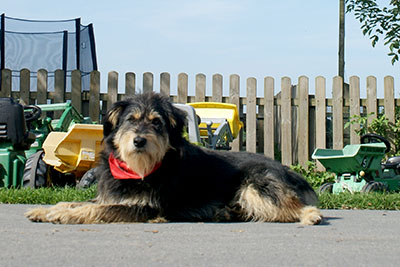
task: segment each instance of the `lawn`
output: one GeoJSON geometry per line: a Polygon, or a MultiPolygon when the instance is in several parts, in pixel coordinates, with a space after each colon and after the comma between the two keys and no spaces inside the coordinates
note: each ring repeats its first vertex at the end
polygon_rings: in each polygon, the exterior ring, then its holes
{"type": "MultiPolygon", "coordinates": [[[[45,188],[33,189],[29,188],[13,189],[0,188],[0,203],[17,204],[54,204],[58,202],[85,201],[89,200],[95,197],[97,189],[96,185],[84,190],[72,188],[73,187],[57,188],[45,188]]],[[[400,210],[400,193],[357,193],[353,194],[347,193],[335,194],[325,194],[327,193],[319,195],[320,202],[319,207],[322,209],[366,209],[389,210],[400,210]]]]}

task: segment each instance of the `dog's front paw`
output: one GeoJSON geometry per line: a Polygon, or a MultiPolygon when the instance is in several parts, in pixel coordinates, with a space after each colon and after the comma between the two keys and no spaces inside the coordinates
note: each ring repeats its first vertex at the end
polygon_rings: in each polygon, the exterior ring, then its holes
{"type": "Polygon", "coordinates": [[[47,216],[50,211],[50,209],[49,208],[39,207],[27,211],[25,214],[26,217],[30,220],[34,222],[48,222],[47,216]]]}
{"type": "Polygon", "coordinates": [[[78,224],[83,223],[80,219],[73,211],[73,209],[55,209],[57,210],[53,210],[47,214],[46,218],[48,222],[51,222],[57,224],[78,224]]]}
{"type": "Polygon", "coordinates": [[[311,206],[307,206],[303,208],[302,211],[300,219],[300,223],[306,225],[316,225],[321,223],[323,219],[323,217],[319,209],[315,207],[311,206]]]}

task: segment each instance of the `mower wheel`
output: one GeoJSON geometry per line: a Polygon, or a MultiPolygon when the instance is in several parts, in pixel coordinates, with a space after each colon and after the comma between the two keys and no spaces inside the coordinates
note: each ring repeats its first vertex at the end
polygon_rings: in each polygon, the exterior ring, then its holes
{"type": "Polygon", "coordinates": [[[49,171],[49,167],[43,160],[44,155],[44,151],[39,151],[33,154],[27,159],[23,175],[23,187],[37,188],[46,186],[48,178],[49,171]]]}
{"type": "Polygon", "coordinates": [[[96,167],[89,170],[83,175],[81,179],[77,185],[77,188],[82,189],[88,188],[89,187],[97,183],[98,181],[96,174],[96,169],[97,169],[96,167]]]}
{"type": "Polygon", "coordinates": [[[333,191],[333,183],[327,183],[323,184],[323,185],[319,187],[318,192],[319,194],[328,193],[332,193],[333,191]]]}
{"type": "Polygon", "coordinates": [[[384,192],[388,191],[388,190],[387,186],[383,183],[381,182],[371,181],[362,187],[361,192],[365,193],[374,192],[384,192]]]}

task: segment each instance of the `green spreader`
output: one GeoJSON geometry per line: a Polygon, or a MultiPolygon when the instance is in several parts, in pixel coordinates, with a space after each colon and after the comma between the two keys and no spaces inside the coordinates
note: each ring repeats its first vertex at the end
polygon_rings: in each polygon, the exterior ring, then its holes
{"type": "Polygon", "coordinates": [[[319,190],[321,192],[338,193],[347,191],[352,192],[391,191],[398,191],[400,187],[400,157],[395,157],[389,158],[384,164],[382,161],[386,154],[390,149],[390,143],[382,137],[374,134],[367,134],[361,138],[362,144],[346,145],[342,150],[330,149],[316,149],[311,157],[317,160],[329,171],[335,173],[335,183],[327,183],[321,186],[319,190]],[[375,143],[363,143],[366,141],[375,141],[375,143]]]}

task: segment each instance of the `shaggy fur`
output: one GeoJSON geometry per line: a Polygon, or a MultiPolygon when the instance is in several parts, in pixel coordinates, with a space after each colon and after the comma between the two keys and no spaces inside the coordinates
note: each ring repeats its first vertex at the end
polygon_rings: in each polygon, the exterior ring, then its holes
{"type": "Polygon", "coordinates": [[[182,137],[186,119],[185,114],[170,103],[168,97],[153,93],[135,95],[133,98],[115,103],[108,113],[104,121],[104,140],[105,148],[101,155],[101,160],[96,174],[99,178],[98,195],[92,203],[61,203],[49,208],[36,208],[27,212],[26,216],[33,221],[71,224],[82,223],[145,222],[221,222],[244,221],[279,222],[300,222],[308,225],[319,224],[323,217],[315,206],[318,200],[316,194],[307,182],[300,176],[281,164],[258,154],[242,152],[212,151],[191,144],[182,137]],[[143,179],[114,179],[108,161],[110,153],[126,163],[128,167],[140,175],[143,179]],[[152,173],[146,176],[159,161],[162,165],[152,173]]]}

